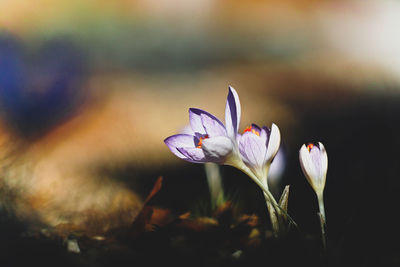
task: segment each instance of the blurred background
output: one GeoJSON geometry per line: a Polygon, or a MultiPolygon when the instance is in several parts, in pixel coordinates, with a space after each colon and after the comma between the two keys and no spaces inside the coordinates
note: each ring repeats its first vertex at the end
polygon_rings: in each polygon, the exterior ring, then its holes
{"type": "MultiPolygon", "coordinates": [[[[278,171],[276,193],[280,192],[285,184],[290,184],[289,212],[304,232],[318,235],[317,202],[301,171],[298,161],[298,150],[303,143],[320,140],[328,150],[329,166],[325,196],[332,264],[355,266],[398,266],[400,259],[398,240],[399,232],[396,216],[399,188],[399,178],[400,44],[400,4],[396,1],[342,1],[198,0],[194,1],[174,0],[79,0],[38,1],[2,0],[0,4],[0,118],[1,172],[0,184],[2,249],[9,248],[6,264],[22,253],[16,248],[32,246],[21,245],[20,234],[32,226],[40,228],[67,225],[99,233],[130,222],[137,216],[157,177],[164,176],[163,187],[154,200],[157,205],[172,210],[176,215],[195,208],[208,194],[205,167],[178,160],[162,142],[167,137],[178,132],[188,124],[188,108],[195,107],[206,110],[223,120],[226,97],[229,84],[237,90],[242,104],[241,131],[252,123],[269,126],[273,122],[279,126],[282,134],[282,169],[278,171]]],[[[253,183],[236,169],[223,166],[221,170],[224,186],[244,212],[258,214],[268,223],[261,194],[253,183]]]]}

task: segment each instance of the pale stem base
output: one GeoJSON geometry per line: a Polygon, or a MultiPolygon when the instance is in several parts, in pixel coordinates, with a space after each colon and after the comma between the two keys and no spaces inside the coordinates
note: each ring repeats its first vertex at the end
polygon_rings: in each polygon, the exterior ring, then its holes
{"type": "Polygon", "coordinates": [[[211,198],[211,202],[214,209],[215,208],[221,205],[225,202],[224,190],[223,190],[221,174],[220,173],[219,166],[215,163],[208,162],[210,163],[205,163],[205,169],[208,185],[211,198]]]}
{"type": "Polygon", "coordinates": [[[280,227],[280,224],[286,223],[286,220],[281,220],[278,218],[287,218],[293,225],[297,227],[297,225],[294,221],[278,204],[273,196],[269,190],[267,185],[261,181],[259,179],[243,162],[239,161],[233,161],[231,162],[226,162],[227,165],[230,165],[235,167],[242,171],[246,174],[263,190],[264,196],[266,200],[268,210],[274,234],[277,238],[280,234],[280,229],[286,227],[280,227]]]}

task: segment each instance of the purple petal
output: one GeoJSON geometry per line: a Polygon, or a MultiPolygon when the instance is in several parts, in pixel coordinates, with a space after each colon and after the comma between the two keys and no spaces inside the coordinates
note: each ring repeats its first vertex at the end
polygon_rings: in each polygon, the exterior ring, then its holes
{"type": "Polygon", "coordinates": [[[233,87],[229,86],[229,91],[227,99],[226,107],[225,112],[225,123],[228,136],[232,139],[235,139],[239,128],[241,113],[241,108],[239,98],[237,93],[233,87]]]}
{"type": "Polygon", "coordinates": [[[222,136],[226,136],[226,130],[222,123],[218,120],[204,114],[201,114],[201,118],[202,120],[203,126],[206,132],[209,136],[210,137],[222,136]]]}
{"type": "Polygon", "coordinates": [[[202,147],[207,158],[211,159],[215,162],[223,162],[227,155],[231,153],[233,149],[233,145],[231,140],[227,137],[223,136],[219,136],[211,138],[210,138],[203,140],[202,147]]]}
{"type": "Polygon", "coordinates": [[[263,162],[266,152],[266,146],[262,139],[258,136],[250,132],[246,132],[241,136],[239,144],[239,151],[244,161],[249,167],[254,168],[260,168],[263,166],[263,162]]]}
{"type": "Polygon", "coordinates": [[[269,137],[269,134],[263,129],[261,129],[260,135],[260,139],[261,138],[263,139],[265,144],[269,143],[267,142],[269,137]]]}
{"type": "Polygon", "coordinates": [[[200,148],[177,148],[179,152],[183,154],[187,159],[189,161],[196,163],[201,163],[208,162],[204,153],[202,149],[200,148]]]}
{"type": "Polygon", "coordinates": [[[193,132],[198,133],[202,135],[208,134],[212,136],[216,133],[224,133],[221,135],[225,135],[225,128],[222,122],[219,120],[214,116],[207,112],[203,110],[194,108],[190,108],[189,111],[189,116],[190,122],[193,132]],[[210,133],[208,132],[206,131],[210,131],[210,133]]]}
{"type": "Polygon", "coordinates": [[[242,135],[238,133],[236,136],[236,141],[238,145],[241,141],[240,141],[242,137],[242,135]]]}
{"type": "Polygon", "coordinates": [[[190,147],[194,148],[197,144],[199,140],[195,137],[191,135],[185,134],[178,134],[169,137],[164,140],[164,142],[168,147],[171,151],[173,153],[177,156],[182,159],[186,159],[186,156],[181,153],[177,148],[186,147],[190,148],[190,147]]]}
{"type": "Polygon", "coordinates": [[[205,130],[203,126],[200,114],[201,114],[200,110],[198,109],[190,108],[189,111],[189,119],[192,130],[194,133],[198,133],[202,135],[206,134],[205,130]]]}
{"type": "Polygon", "coordinates": [[[270,137],[271,131],[271,129],[265,126],[263,126],[261,131],[260,133],[260,137],[264,138],[262,139],[265,140],[266,145],[268,145],[268,141],[270,137]]]}

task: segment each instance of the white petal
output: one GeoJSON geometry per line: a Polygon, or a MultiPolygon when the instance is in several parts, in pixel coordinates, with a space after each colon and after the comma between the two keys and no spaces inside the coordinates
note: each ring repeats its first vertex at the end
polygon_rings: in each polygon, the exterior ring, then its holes
{"type": "Polygon", "coordinates": [[[264,161],[266,162],[270,162],[275,156],[279,149],[281,141],[281,137],[279,128],[273,123],[272,125],[270,134],[267,146],[267,149],[265,159],[264,161]]]}
{"type": "Polygon", "coordinates": [[[202,143],[202,148],[206,157],[216,159],[221,159],[221,161],[223,161],[225,157],[231,153],[233,148],[232,142],[228,137],[222,136],[216,136],[218,137],[207,138],[209,139],[204,139],[202,143]]]}
{"type": "Polygon", "coordinates": [[[195,136],[195,134],[192,129],[191,125],[189,125],[191,124],[187,125],[181,128],[182,129],[178,132],[181,134],[186,134],[190,135],[195,136]]]}
{"type": "Polygon", "coordinates": [[[318,142],[321,156],[321,165],[320,163],[321,169],[321,173],[320,173],[322,181],[321,180],[322,184],[321,183],[322,188],[324,188],[326,180],[326,176],[328,167],[328,159],[326,150],[324,146],[321,142],[318,142]]]}
{"type": "Polygon", "coordinates": [[[320,188],[316,187],[316,182],[319,176],[319,174],[316,169],[313,163],[308,150],[304,144],[303,145],[299,152],[299,156],[300,164],[304,174],[306,177],[308,181],[313,188],[316,191],[320,188]]]}

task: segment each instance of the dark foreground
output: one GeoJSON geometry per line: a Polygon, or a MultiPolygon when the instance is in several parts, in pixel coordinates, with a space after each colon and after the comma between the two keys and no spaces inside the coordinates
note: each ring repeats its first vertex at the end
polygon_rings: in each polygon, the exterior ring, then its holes
{"type": "Polygon", "coordinates": [[[397,97],[384,98],[358,99],[336,110],[331,107],[320,108],[319,112],[305,110],[303,120],[295,138],[287,143],[288,161],[283,183],[292,185],[289,200],[289,212],[299,225],[300,231],[294,229],[284,238],[277,240],[272,237],[261,193],[250,180],[233,168],[221,167],[222,174],[230,202],[224,206],[214,210],[209,207],[204,171],[201,165],[187,165],[184,170],[175,168],[142,172],[151,189],[159,175],[163,176],[163,185],[147,204],[142,213],[129,227],[118,229],[102,236],[90,236],[77,232],[69,232],[64,229],[32,229],[26,224],[17,220],[10,214],[2,210],[0,220],[0,267],[19,266],[157,266],[161,265],[202,266],[251,266],[257,264],[269,266],[400,266],[399,230],[397,216],[400,188],[399,175],[400,171],[399,160],[399,101],[397,97]],[[315,196],[305,180],[298,165],[297,150],[302,142],[315,139],[325,143],[328,151],[329,166],[325,196],[328,224],[328,253],[323,255],[321,248],[315,196]]]}

